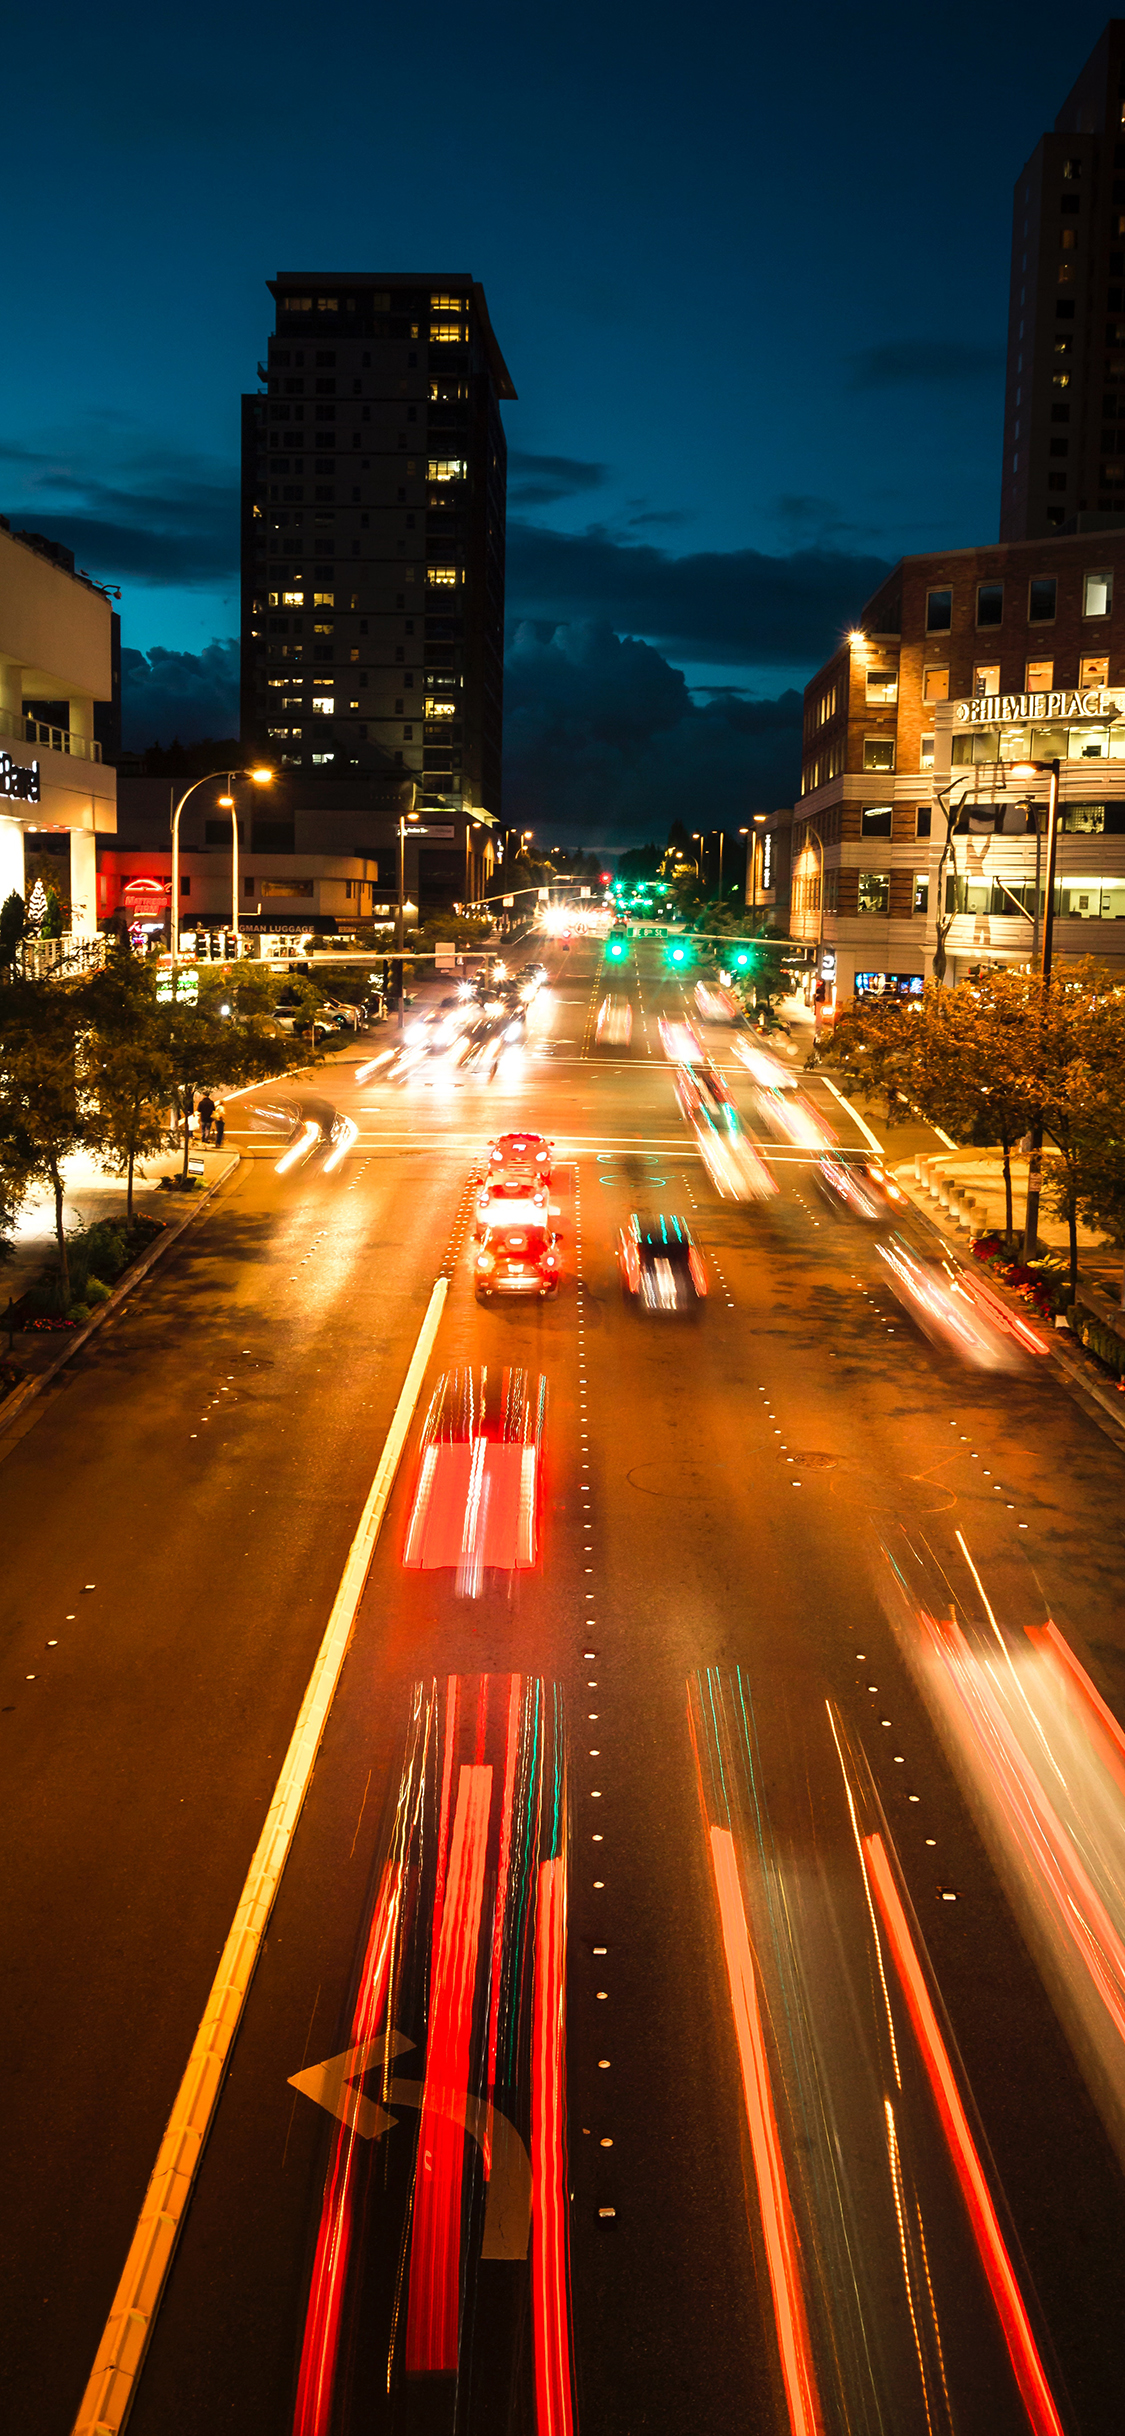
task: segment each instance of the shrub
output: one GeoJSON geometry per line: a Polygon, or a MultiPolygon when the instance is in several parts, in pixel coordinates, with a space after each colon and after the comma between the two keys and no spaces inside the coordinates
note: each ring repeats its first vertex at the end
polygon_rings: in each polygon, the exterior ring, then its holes
{"type": "Polygon", "coordinates": [[[90,1309],[84,1300],[76,1300],[70,1304],[65,1315],[67,1319],[77,1324],[84,1323],[91,1315],[90,1309]]]}
{"type": "Polygon", "coordinates": [[[92,1307],[103,1305],[111,1299],[112,1288],[100,1277],[92,1275],[87,1281],[85,1295],[86,1303],[92,1307]]]}

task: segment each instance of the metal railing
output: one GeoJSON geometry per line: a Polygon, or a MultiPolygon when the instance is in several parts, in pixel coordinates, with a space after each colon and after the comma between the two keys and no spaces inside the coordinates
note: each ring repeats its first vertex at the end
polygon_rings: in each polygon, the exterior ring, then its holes
{"type": "Polygon", "coordinates": [[[104,967],[106,959],[106,937],[102,934],[64,934],[54,938],[24,938],[17,947],[14,969],[20,977],[33,980],[53,979],[63,981],[82,979],[104,967]]]}
{"type": "Polygon", "coordinates": [[[102,749],[99,740],[8,710],[0,710],[0,734],[20,741],[39,745],[70,756],[96,762],[102,760],[102,749]]]}

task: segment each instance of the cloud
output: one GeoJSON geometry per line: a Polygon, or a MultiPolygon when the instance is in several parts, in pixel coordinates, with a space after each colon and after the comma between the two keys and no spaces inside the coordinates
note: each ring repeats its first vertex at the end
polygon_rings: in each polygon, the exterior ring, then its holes
{"type": "Polygon", "coordinates": [[[645,636],[664,650],[693,662],[746,667],[807,665],[812,670],[829,654],[888,572],[884,560],[811,546],[779,557],[749,549],[673,556],[653,545],[620,540],[600,527],[572,536],[514,519],[508,525],[507,587],[510,618],[554,625],[568,620],[604,622],[619,633],[645,636]]]}
{"type": "Polygon", "coordinates": [[[173,583],[190,589],[236,584],[239,564],[239,490],[236,472],[224,464],[167,449],[121,418],[115,418],[111,444],[101,432],[95,445],[98,461],[115,460],[100,480],[81,469],[93,453],[87,436],[63,436],[57,449],[33,449],[14,442],[0,445],[0,467],[9,467],[19,501],[9,510],[12,524],[37,530],[73,549],[77,564],[109,582],[129,578],[150,584],[173,583]]]}
{"type": "Polygon", "coordinates": [[[802,702],[796,691],[768,700],[751,700],[729,689],[702,707],[694,701],[680,672],[648,643],[618,636],[605,622],[583,621],[549,630],[530,623],[517,627],[508,646],[505,682],[505,817],[559,843],[609,847],[664,835],[675,817],[692,827],[721,818],[735,828],[751,811],[792,800],[799,772],[802,702]]]}
{"type": "Polygon", "coordinates": [[[943,340],[902,340],[860,350],[852,355],[852,387],[862,390],[908,384],[947,383],[967,383],[998,378],[1005,364],[1005,351],[1002,344],[980,344],[951,339],[943,340]]]}
{"type": "Polygon", "coordinates": [[[517,507],[534,508],[550,505],[604,485],[610,469],[604,464],[557,455],[536,454],[512,449],[508,455],[509,502],[517,507]]]}
{"type": "Polygon", "coordinates": [[[126,750],[141,751],[154,742],[169,744],[177,737],[185,744],[207,737],[228,738],[239,733],[239,647],[236,637],[214,640],[199,654],[151,646],[147,654],[127,647],[122,652],[122,693],[123,739],[126,750]]]}
{"type": "Polygon", "coordinates": [[[651,510],[629,516],[628,522],[631,527],[673,527],[682,525],[692,520],[695,510],[651,510]]]}

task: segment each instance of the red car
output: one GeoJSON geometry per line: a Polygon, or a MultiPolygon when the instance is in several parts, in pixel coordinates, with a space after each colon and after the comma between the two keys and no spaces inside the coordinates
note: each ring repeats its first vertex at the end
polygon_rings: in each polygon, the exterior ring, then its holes
{"type": "Polygon", "coordinates": [[[541,1301],[557,1293],[560,1269],[557,1239],[542,1226],[497,1224],[487,1228],[475,1262],[475,1285],[478,1300],[490,1300],[496,1294],[537,1294],[541,1301]]]}
{"type": "Polygon", "coordinates": [[[537,1181],[549,1183],[551,1176],[553,1145],[542,1135],[531,1133],[507,1133],[489,1146],[488,1177],[490,1181],[501,1178],[507,1181],[531,1184],[537,1181]]]}
{"type": "Polygon", "coordinates": [[[459,1370],[446,1374],[436,1389],[423,1426],[418,1477],[403,1556],[406,1568],[426,1570],[454,1568],[460,1595],[480,1595],[487,1572],[509,1573],[534,1567],[538,1559],[542,1461],[547,1391],[542,1375],[535,1389],[531,1374],[517,1368],[487,1371],[459,1370]]]}

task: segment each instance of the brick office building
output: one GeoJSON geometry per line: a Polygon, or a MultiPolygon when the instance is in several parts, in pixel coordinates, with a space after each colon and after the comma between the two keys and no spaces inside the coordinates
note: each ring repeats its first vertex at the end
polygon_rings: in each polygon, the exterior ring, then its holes
{"type": "Polygon", "coordinates": [[[820,946],[826,1008],[843,1004],[855,990],[921,991],[937,946],[938,871],[949,803],[958,811],[953,857],[942,891],[949,979],[959,979],[981,963],[1027,963],[1036,941],[1036,838],[1025,807],[1030,797],[1045,811],[1047,780],[1017,782],[1009,773],[1017,761],[1059,759],[1061,812],[1055,938],[1058,957],[1094,954],[1125,974],[1125,531],[1113,530],[905,558],[864,608],[858,629],[806,687],[801,798],[793,813],[790,933],[820,946]]]}

